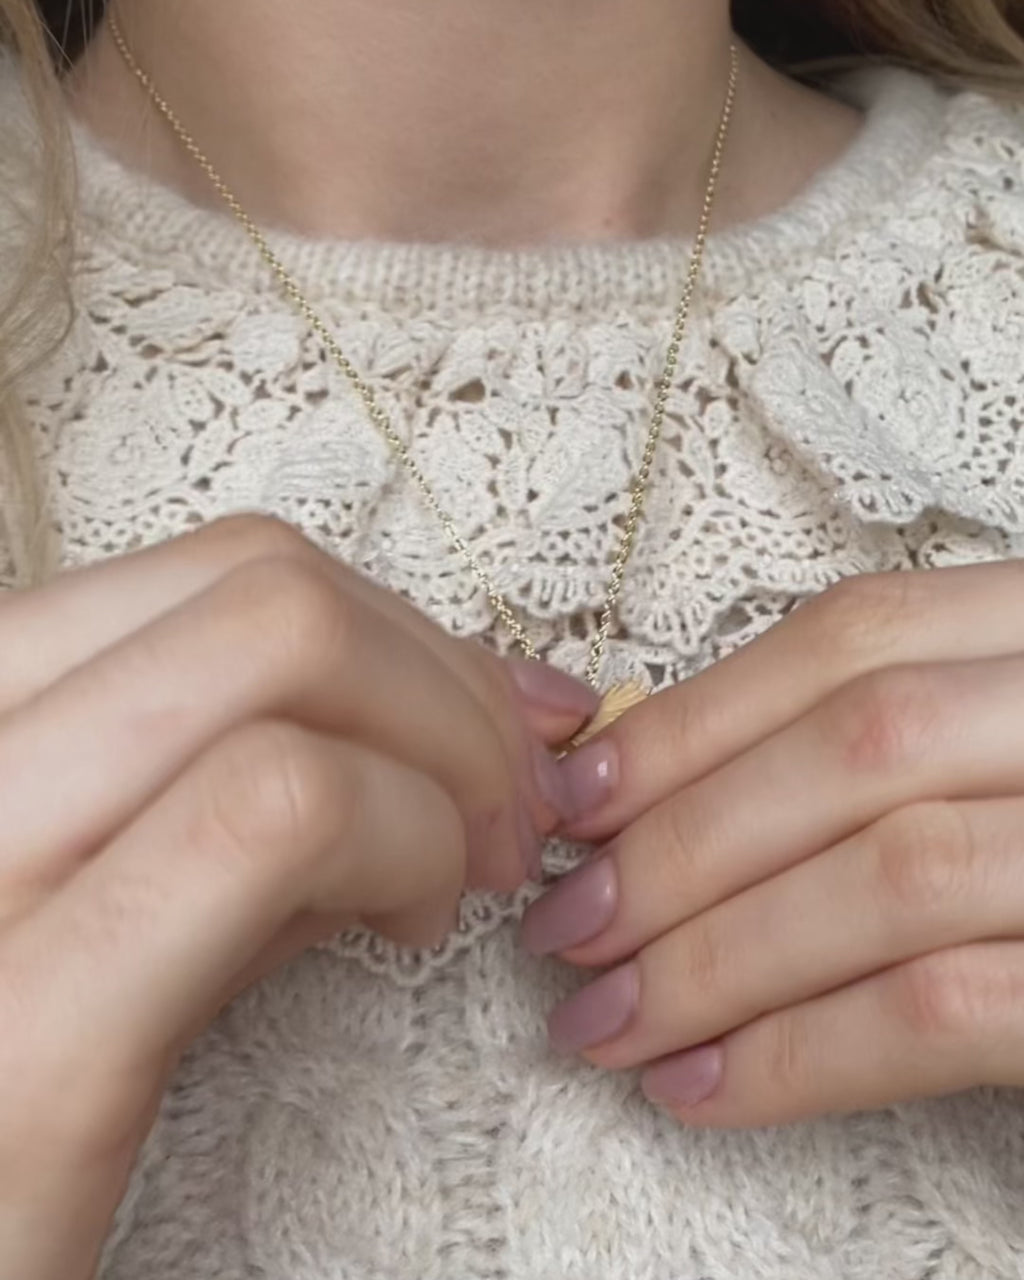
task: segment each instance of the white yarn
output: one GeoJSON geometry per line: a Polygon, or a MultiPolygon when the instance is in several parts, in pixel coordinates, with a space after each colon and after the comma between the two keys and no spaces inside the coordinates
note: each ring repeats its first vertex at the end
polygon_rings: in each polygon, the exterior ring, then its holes
{"type": "MultiPolygon", "coordinates": [[[[174,1082],[107,1251],[103,1280],[952,1280],[1012,1280],[1024,1276],[1024,1115],[1019,1094],[991,1092],[767,1133],[700,1133],[680,1129],[644,1104],[631,1075],[608,1075],[548,1053],[544,1014],[581,976],[518,950],[513,923],[523,901],[476,895],[467,902],[463,931],[436,954],[405,953],[358,931],[317,949],[236,1002],[192,1050],[174,1082]]],[[[869,108],[866,128],[846,156],[778,215],[713,237],[609,664],[613,675],[645,670],[657,685],[682,679],[754,637],[798,603],[847,573],[984,561],[1024,549],[1024,117],[975,94],[948,98],[906,72],[871,72],[845,86],[869,108]]],[[[33,384],[32,401],[69,565],[166,538],[233,509],[274,510],[463,634],[491,637],[491,613],[361,412],[278,294],[235,224],[128,173],[80,133],[82,238],[75,280],[81,320],[61,356],[33,384]]],[[[675,241],[509,252],[443,247],[319,243],[272,237],[403,428],[446,505],[529,622],[545,657],[581,672],[629,472],[640,450],[687,247],[675,241]]],[[[549,867],[566,868],[577,852],[554,848],[549,867]]]]}

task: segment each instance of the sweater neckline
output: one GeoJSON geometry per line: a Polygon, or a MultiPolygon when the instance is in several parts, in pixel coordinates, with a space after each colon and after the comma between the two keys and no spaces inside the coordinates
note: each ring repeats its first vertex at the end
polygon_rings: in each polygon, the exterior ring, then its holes
{"type": "MultiPolygon", "coordinates": [[[[667,305],[676,299],[692,240],[678,237],[496,250],[468,245],[311,239],[281,230],[268,230],[267,239],[313,300],[330,300],[334,305],[422,311],[451,309],[479,311],[515,308],[570,311],[597,307],[667,305]]],[[[847,149],[788,203],[765,217],[712,233],[705,252],[702,292],[706,298],[742,291],[759,276],[792,272],[794,264],[876,217],[933,152],[949,98],[923,75],[892,67],[871,67],[849,73],[836,82],[833,92],[864,111],[863,125],[847,149]]],[[[170,271],[185,285],[277,296],[279,288],[243,231],[227,212],[195,205],[177,192],[122,164],[80,121],[72,121],[81,212],[90,232],[104,238],[124,260],[170,271]]]]}

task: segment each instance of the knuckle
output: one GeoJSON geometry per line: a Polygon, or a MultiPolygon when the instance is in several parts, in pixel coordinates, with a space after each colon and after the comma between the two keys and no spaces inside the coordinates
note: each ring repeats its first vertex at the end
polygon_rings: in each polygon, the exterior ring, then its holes
{"type": "Polygon", "coordinates": [[[313,550],[312,545],[296,528],[278,517],[266,514],[245,512],[221,517],[204,526],[193,535],[194,545],[215,563],[227,569],[249,561],[269,558],[308,559],[313,550]]]}
{"type": "Polygon", "coordinates": [[[649,844],[652,865],[650,871],[650,884],[657,886],[656,892],[668,903],[675,905],[694,902],[695,888],[702,882],[699,859],[708,853],[709,845],[692,805],[680,798],[667,800],[661,807],[658,838],[649,844]]]}
{"type": "Polygon", "coordinates": [[[1013,1009],[1021,997],[1019,989],[1014,991],[993,972],[985,973],[977,957],[967,948],[923,955],[895,972],[893,995],[896,1015],[914,1038],[923,1040],[938,1048],[958,1045],[983,1035],[1002,1020],[1003,1014],[1013,1009]]]}
{"type": "Polygon", "coordinates": [[[877,878],[883,903],[894,904],[899,914],[940,914],[962,902],[969,891],[977,868],[977,852],[970,823],[962,808],[950,802],[935,801],[910,806],[891,815],[877,824],[874,842],[877,878]]]}
{"type": "Polygon", "coordinates": [[[335,665],[341,653],[351,646],[354,629],[351,602],[317,566],[296,560],[268,558],[256,560],[234,572],[230,580],[232,616],[243,626],[256,650],[274,671],[293,672],[297,670],[306,675],[328,664],[335,665]]]}
{"type": "Polygon", "coordinates": [[[205,855],[246,873],[264,863],[275,867],[285,859],[296,860],[316,854],[338,834],[358,790],[347,782],[349,771],[331,769],[316,738],[285,722],[266,721],[253,723],[227,736],[215,751],[201,789],[194,839],[205,855]]]}
{"type": "Polygon", "coordinates": [[[937,673],[924,667],[904,666],[877,671],[857,677],[824,704],[821,713],[838,748],[843,767],[857,773],[878,774],[897,770],[906,771],[918,765],[932,753],[942,721],[942,691],[937,673]]]}
{"type": "Polygon", "coordinates": [[[921,611],[921,597],[924,586],[917,575],[900,571],[848,576],[829,588],[806,607],[806,620],[820,650],[830,662],[853,674],[876,662],[894,650],[921,611]]]}
{"type": "Polygon", "coordinates": [[[808,1022],[798,1009],[765,1016],[760,1025],[765,1042],[763,1059],[773,1095],[783,1098],[799,1098],[813,1094],[815,1070],[814,1037],[809,1032],[808,1022]]]}
{"type": "Polygon", "coordinates": [[[638,749],[645,749],[640,734],[648,739],[656,733],[658,756],[672,762],[678,776],[684,777],[708,766],[709,749],[717,755],[719,747],[711,745],[723,742],[722,700],[706,696],[701,685],[694,682],[683,682],[651,698],[648,705],[652,714],[656,706],[661,713],[653,723],[640,724],[635,721],[623,722],[622,733],[629,733],[635,723],[638,749]]]}
{"type": "Polygon", "coordinates": [[[686,957],[684,967],[687,983],[702,997],[720,998],[725,992],[726,949],[719,934],[704,920],[698,919],[691,922],[687,929],[686,957]]]}

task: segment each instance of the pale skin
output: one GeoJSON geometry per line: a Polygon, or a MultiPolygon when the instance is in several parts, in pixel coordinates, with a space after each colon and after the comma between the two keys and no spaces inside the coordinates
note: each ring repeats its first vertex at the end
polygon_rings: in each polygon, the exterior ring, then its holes
{"type": "Polygon", "coordinates": [[[153,550],[69,574],[36,591],[8,595],[0,603],[0,750],[4,820],[0,851],[0,1254],[9,1273],[30,1280],[87,1277],[167,1075],[187,1043],[235,992],[314,942],[360,920],[400,943],[432,946],[451,928],[465,883],[510,890],[536,869],[537,834],[554,826],[560,794],[541,742],[558,742],[594,709],[592,696],[565,677],[536,697],[530,682],[476,645],[451,639],[407,605],[335,563],[286,526],[261,517],[235,517],[153,550]]]}
{"type": "MultiPolygon", "coordinates": [[[[403,240],[468,240],[501,246],[557,240],[595,240],[688,232],[695,228],[728,69],[728,5],[722,0],[514,0],[480,6],[472,0],[439,0],[427,9],[415,0],[224,0],[216,5],[200,0],[119,0],[121,26],[153,77],[248,210],[261,221],[316,235],[403,240]]],[[[744,50],[742,81],[717,208],[717,225],[755,217],[781,205],[848,144],[860,124],[856,113],[777,75],[744,50]]],[[[155,115],[102,29],[69,84],[76,110],[125,159],[177,187],[199,204],[216,204],[208,183],[155,115]]]]}
{"type": "MultiPolygon", "coordinates": [[[[580,1049],[609,1069],[645,1065],[690,1049],[690,1101],[666,1096],[665,1067],[646,1074],[649,1092],[692,1124],[769,1123],[986,1082],[1024,1083],[1024,885],[1018,872],[1024,767],[1019,715],[1024,675],[1020,564],[872,579],[831,591],[726,663],[634,710],[557,772],[542,745],[564,741],[593,711],[594,699],[572,681],[504,665],[476,646],[450,639],[405,604],[334,563],[279,523],[249,516],[0,600],[0,1026],[0,1255],[23,1280],[86,1280],[167,1077],[183,1048],[238,989],[344,923],[360,921],[403,943],[431,944],[446,933],[464,883],[510,890],[535,868],[536,836],[558,825],[598,844],[600,926],[567,940],[585,915],[573,880],[527,916],[525,942],[579,964],[609,965],[631,1004],[621,1028],[580,1049]],[[694,1104],[694,1079],[711,1093],[694,1104]]],[[[728,59],[727,7],[721,0],[443,1],[280,0],[121,0],[122,22],[138,54],[257,218],[314,234],[495,244],[685,233],[694,227],[728,59]]],[[[777,76],[743,50],[740,95],[719,208],[719,226],[776,209],[847,145],[859,126],[854,113],[777,76]]],[[[102,33],[67,87],[73,108],[125,159],[205,204],[211,194],[158,123],[102,33]]],[[[581,1023],[563,1011],[552,1018],[556,1040],[581,1023]]]]}
{"type": "Polygon", "coordinates": [[[573,835],[605,843],[600,859],[568,879],[526,914],[525,941],[535,952],[559,951],[573,964],[611,966],[603,985],[552,1014],[553,1038],[607,1068],[643,1067],[647,1094],[690,1124],[725,1127],[774,1124],[985,1085],[1024,1086],[1024,614],[1024,561],[1010,560],[993,565],[851,578],[796,611],[762,638],[706,672],[635,709],[574,758],[570,783],[587,808],[568,824],[573,835]]]}

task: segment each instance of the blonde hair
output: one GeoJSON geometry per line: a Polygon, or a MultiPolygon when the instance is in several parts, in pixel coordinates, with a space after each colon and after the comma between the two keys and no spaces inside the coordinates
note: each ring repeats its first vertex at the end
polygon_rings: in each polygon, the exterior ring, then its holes
{"type": "MultiPolygon", "coordinates": [[[[58,69],[86,35],[88,23],[102,7],[92,0],[0,0],[0,46],[10,46],[21,65],[23,82],[37,126],[31,139],[4,139],[5,154],[0,155],[0,188],[14,206],[17,244],[0,242],[0,277],[6,290],[0,299],[0,488],[4,501],[1,515],[21,583],[40,577],[51,564],[47,515],[34,461],[28,409],[16,391],[23,376],[52,352],[70,318],[68,279],[72,172],[58,86],[58,69]]],[[[852,58],[875,56],[898,61],[946,79],[1008,93],[1024,89],[1024,0],[733,0],[734,19],[740,35],[771,62],[808,69],[852,58]]]]}
{"type": "MultiPolygon", "coordinates": [[[[29,100],[36,127],[28,132],[5,129],[0,158],[0,191],[5,204],[0,254],[0,536],[9,548],[18,582],[26,583],[41,577],[52,567],[54,549],[37,470],[27,407],[17,392],[22,379],[54,350],[71,321],[68,261],[72,176],[64,118],[47,37],[35,8],[26,0],[0,0],[0,59],[8,45],[19,59],[25,93],[29,100]]],[[[4,559],[0,543],[0,571],[4,559]]]]}

